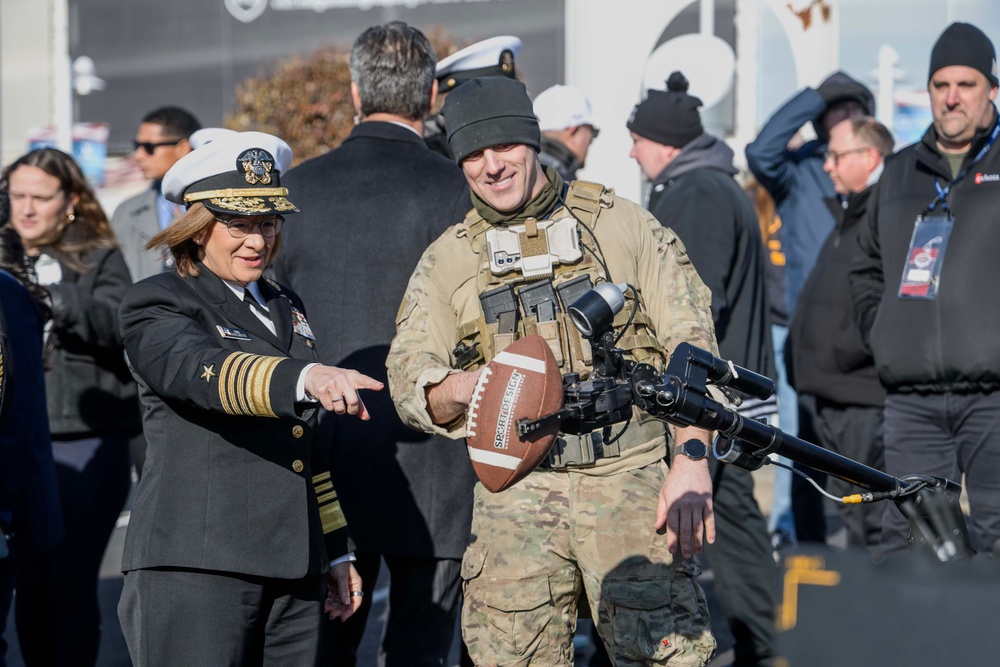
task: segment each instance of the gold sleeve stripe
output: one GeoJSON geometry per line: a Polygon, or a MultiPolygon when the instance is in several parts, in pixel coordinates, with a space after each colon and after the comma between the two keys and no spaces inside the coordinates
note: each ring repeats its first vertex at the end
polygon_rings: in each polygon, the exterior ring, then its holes
{"type": "Polygon", "coordinates": [[[270,398],[270,384],[275,369],[285,358],[263,356],[246,353],[234,352],[225,359],[219,373],[219,391],[221,406],[226,413],[234,415],[275,417],[270,398]]]}
{"type": "Polygon", "coordinates": [[[346,527],[347,523],[339,503],[335,502],[322,506],[319,511],[324,534],[330,533],[340,529],[346,527]]]}
{"type": "Polygon", "coordinates": [[[314,485],[315,489],[315,493],[318,494],[324,493],[334,488],[332,482],[327,481],[327,482],[318,485],[314,485]]]}
{"type": "Polygon", "coordinates": [[[237,362],[236,372],[230,377],[231,393],[243,415],[252,415],[245,389],[247,382],[247,375],[252,363],[253,355],[247,354],[237,362]]]}
{"type": "Polygon", "coordinates": [[[317,475],[313,476],[312,481],[315,486],[325,481],[330,480],[332,474],[328,471],[325,471],[317,475]]]}
{"type": "Polygon", "coordinates": [[[335,491],[331,491],[328,493],[320,494],[317,489],[317,500],[320,505],[333,501],[337,499],[337,494],[335,491]]]}
{"type": "Polygon", "coordinates": [[[270,402],[270,387],[271,377],[275,368],[282,359],[278,357],[264,357],[252,362],[247,386],[252,413],[260,415],[275,416],[270,402]]]}
{"type": "Polygon", "coordinates": [[[233,353],[226,358],[223,363],[220,372],[220,378],[218,383],[220,399],[223,410],[228,414],[236,414],[234,407],[230,401],[225,380],[229,375],[232,369],[231,368],[234,362],[244,354],[241,353],[233,353]]]}

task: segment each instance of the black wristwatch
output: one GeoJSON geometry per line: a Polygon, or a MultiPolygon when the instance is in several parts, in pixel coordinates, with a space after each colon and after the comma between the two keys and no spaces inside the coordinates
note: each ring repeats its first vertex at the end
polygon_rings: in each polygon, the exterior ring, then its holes
{"type": "Polygon", "coordinates": [[[708,451],[706,444],[696,439],[689,439],[679,445],[675,451],[675,455],[682,455],[691,460],[698,461],[706,459],[708,451]]]}

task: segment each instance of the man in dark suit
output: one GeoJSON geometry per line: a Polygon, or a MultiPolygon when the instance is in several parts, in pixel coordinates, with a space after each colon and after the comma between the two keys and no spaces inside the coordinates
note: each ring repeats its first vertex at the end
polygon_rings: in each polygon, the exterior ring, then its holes
{"type": "MultiPolygon", "coordinates": [[[[323,363],[345,365],[384,381],[387,350],[395,331],[395,313],[420,254],[446,227],[461,220],[472,205],[465,180],[456,165],[427,149],[421,138],[423,123],[436,95],[434,50],[424,35],[403,23],[396,22],[367,29],[355,42],[351,55],[352,95],[362,121],[340,147],[293,170],[285,181],[295,192],[303,212],[287,231],[275,270],[278,279],[296,291],[308,307],[317,335],[317,350],[323,363]]],[[[320,430],[332,447],[335,483],[357,547],[357,565],[366,593],[361,611],[335,631],[326,664],[354,666],[382,557],[391,571],[389,614],[380,657],[380,665],[444,665],[452,642],[456,612],[460,602],[460,561],[468,540],[475,478],[463,442],[428,436],[406,428],[397,418],[387,391],[379,393],[369,405],[379,418],[370,422],[325,420],[320,430]]]]}
{"type": "MultiPolygon", "coordinates": [[[[192,134],[200,129],[200,123],[189,111],[176,107],[162,107],[147,113],[140,123],[134,142],[133,159],[151,183],[149,188],[121,203],[115,210],[111,220],[111,224],[133,281],[138,281],[166,270],[172,270],[173,257],[145,248],[149,240],[172,222],[184,209],[165,198],[161,190],[161,181],[170,168],[182,157],[193,150],[189,140],[192,134]]],[[[140,432],[130,440],[130,454],[137,475],[141,477],[146,451],[146,439],[140,432]]]]}
{"type": "Polygon", "coordinates": [[[145,248],[147,242],[182,212],[181,208],[165,199],[161,191],[161,181],[169,169],[182,157],[193,150],[188,138],[201,127],[196,118],[186,110],[175,107],[162,107],[149,112],[141,121],[134,142],[133,159],[150,182],[150,187],[120,204],[114,212],[111,223],[133,279],[138,281],[169,268],[170,258],[145,248]]]}

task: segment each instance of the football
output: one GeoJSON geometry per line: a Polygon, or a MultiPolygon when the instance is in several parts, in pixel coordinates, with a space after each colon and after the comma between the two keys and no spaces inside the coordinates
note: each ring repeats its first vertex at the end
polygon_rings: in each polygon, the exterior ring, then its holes
{"type": "Polygon", "coordinates": [[[485,487],[492,492],[498,492],[510,487],[530,473],[547,455],[559,430],[558,423],[539,429],[522,439],[518,434],[517,423],[521,418],[534,419],[559,411],[563,404],[563,390],[561,373],[548,344],[539,335],[531,335],[516,341],[497,354],[480,375],[466,414],[468,449],[474,470],[485,487]]]}

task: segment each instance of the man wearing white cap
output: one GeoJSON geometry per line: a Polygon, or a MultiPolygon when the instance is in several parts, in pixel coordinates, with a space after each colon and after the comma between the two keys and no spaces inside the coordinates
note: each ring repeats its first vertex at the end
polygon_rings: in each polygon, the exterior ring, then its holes
{"type": "Polygon", "coordinates": [[[595,124],[589,102],[579,89],[565,85],[555,85],[542,92],[535,98],[533,106],[541,131],[541,148],[538,156],[543,165],[556,169],[565,182],[576,180],[577,171],[585,166],[586,157],[591,143],[599,135],[599,129],[595,124]]]}
{"type": "Polygon", "coordinates": [[[507,35],[489,38],[466,47],[437,62],[434,75],[438,85],[438,96],[429,116],[424,123],[424,139],[430,149],[450,159],[455,159],[446,137],[444,120],[440,113],[449,92],[466,81],[483,76],[503,76],[512,79],[516,78],[516,70],[515,59],[523,46],[519,38],[507,35]]]}

